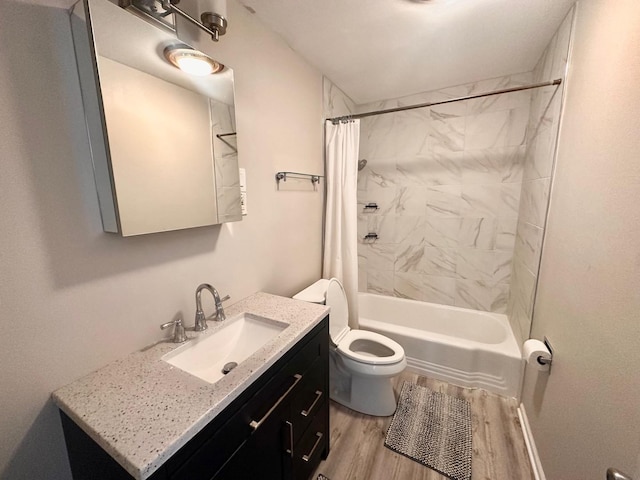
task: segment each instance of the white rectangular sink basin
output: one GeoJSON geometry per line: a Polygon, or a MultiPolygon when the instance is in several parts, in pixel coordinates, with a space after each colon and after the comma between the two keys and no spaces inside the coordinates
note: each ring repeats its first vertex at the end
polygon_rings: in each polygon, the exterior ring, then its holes
{"type": "Polygon", "coordinates": [[[230,362],[240,364],[286,328],[288,324],[246,313],[222,321],[221,327],[214,332],[203,334],[163,356],[162,360],[210,383],[214,383],[224,377],[223,367],[230,362]]]}

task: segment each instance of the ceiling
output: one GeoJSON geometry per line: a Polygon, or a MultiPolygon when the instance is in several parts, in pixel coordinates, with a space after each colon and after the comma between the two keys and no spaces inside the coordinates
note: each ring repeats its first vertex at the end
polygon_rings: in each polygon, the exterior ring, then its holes
{"type": "Polygon", "coordinates": [[[549,40],[575,0],[238,0],[254,11],[256,16],[271,29],[280,34],[290,46],[337,85],[358,104],[407,95],[532,70],[549,40]]]}

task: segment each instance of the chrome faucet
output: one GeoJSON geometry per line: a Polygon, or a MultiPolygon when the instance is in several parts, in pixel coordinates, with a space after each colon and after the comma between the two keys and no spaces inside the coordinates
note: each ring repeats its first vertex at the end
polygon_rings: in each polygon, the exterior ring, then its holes
{"type": "Polygon", "coordinates": [[[183,323],[182,317],[178,317],[173,320],[169,322],[163,324],[159,327],[163,330],[172,326],[173,325],[175,326],[174,333],[172,340],[175,343],[184,343],[187,339],[184,328],[183,323]]]}
{"type": "Polygon", "coordinates": [[[207,329],[206,318],[202,308],[201,295],[202,290],[209,290],[214,299],[216,310],[216,314],[212,316],[214,320],[221,321],[225,320],[226,318],[222,302],[230,298],[228,295],[222,299],[220,297],[216,289],[209,284],[204,283],[198,286],[196,290],[196,310],[194,331],[202,331],[207,329]]]}

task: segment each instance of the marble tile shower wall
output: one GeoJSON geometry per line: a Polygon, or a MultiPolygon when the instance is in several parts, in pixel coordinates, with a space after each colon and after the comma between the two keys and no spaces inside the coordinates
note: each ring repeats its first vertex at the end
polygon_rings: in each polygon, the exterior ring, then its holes
{"type": "MultiPolygon", "coordinates": [[[[545,225],[560,117],[562,97],[562,85],[558,87],[546,87],[532,91],[531,107],[524,164],[522,190],[518,216],[518,221],[512,272],[512,283],[508,305],[508,312],[513,331],[520,342],[529,338],[545,225]]],[[[573,8],[565,18],[545,50],[533,71],[533,83],[559,78],[564,79],[567,65],[573,15],[573,8]]]]}
{"type": "MultiPolygon", "coordinates": [[[[236,136],[227,136],[224,140],[213,136],[217,205],[219,222],[236,221],[241,218],[242,214],[239,191],[240,187],[239,178],[237,145],[236,136]]],[[[218,101],[211,99],[210,106],[212,113],[212,132],[216,135],[235,131],[235,112],[233,107],[218,101]]]]}
{"type": "MultiPolygon", "coordinates": [[[[358,177],[359,289],[363,291],[494,312],[506,312],[511,280],[511,266],[516,235],[531,96],[529,91],[514,93],[366,118],[361,121],[360,157],[369,161],[358,177]],[[362,240],[368,232],[376,232],[379,238],[373,242],[362,240]],[[378,210],[364,209],[365,204],[377,202],[378,210]]],[[[530,83],[532,73],[525,73],[357,107],[363,111],[441,100],[530,83]]]]}
{"type": "Polygon", "coordinates": [[[341,90],[326,77],[323,77],[323,112],[324,118],[330,118],[338,116],[342,116],[355,113],[356,109],[355,103],[341,90]]]}

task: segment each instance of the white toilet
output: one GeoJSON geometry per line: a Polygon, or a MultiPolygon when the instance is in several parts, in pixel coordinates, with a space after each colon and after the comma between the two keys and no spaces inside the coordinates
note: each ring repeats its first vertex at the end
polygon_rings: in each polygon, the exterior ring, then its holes
{"type": "Polygon", "coordinates": [[[332,341],[330,369],[330,398],[339,403],[359,412],[376,416],[391,416],[396,410],[396,401],[391,382],[391,377],[400,374],[405,368],[407,364],[403,347],[396,342],[378,333],[348,328],[348,308],[346,296],[342,285],[336,278],[329,279],[321,279],[297,294],[292,298],[313,303],[325,304],[331,307],[329,319],[330,336],[332,341]]]}

